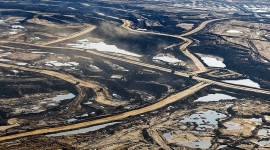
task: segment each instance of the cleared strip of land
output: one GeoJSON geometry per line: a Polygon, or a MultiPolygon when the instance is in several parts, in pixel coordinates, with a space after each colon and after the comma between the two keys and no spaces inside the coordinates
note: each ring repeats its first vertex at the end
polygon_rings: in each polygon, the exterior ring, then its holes
{"type": "Polygon", "coordinates": [[[128,117],[137,115],[156,110],[165,106],[171,103],[175,102],[188,96],[201,89],[205,87],[210,84],[202,83],[198,83],[188,89],[173,95],[158,102],[149,106],[142,108],[122,113],[121,114],[108,117],[80,123],[65,126],[50,128],[36,130],[17,134],[0,137],[0,141],[8,140],[18,138],[34,135],[36,135],[52,133],[63,131],[76,129],[104,123],[109,122],[115,121],[116,120],[120,120],[128,117]]]}
{"type": "MultiPolygon", "coordinates": [[[[87,52],[92,54],[98,56],[102,57],[116,60],[128,63],[135,65],[139,65],[140,66],[158,70],[166,72],[171,72],[171,69],[151,64],[146,63],[141,61],[132,60],[127,58],[122,58],[118,56],[115,56],[103,53],[93,50],[87,50],[87,52]]],[[[217,85],[224,87],[240,90],[248,91],[257,93],[266,94],[270,95],[270,90],[265,89],[261,89],[257,88],[249,87],[238,85],[231,84],[220,81],[216,81],[214,80],[208,79],[201,77],[194,76],[192,79],[203,82],[211,83],[217,85]]],[[[38,47],[43,48],[41,47],[47,48],[62,49],[69,50],[84,51],[83,49],[73,48],[60,47],[42,46],[32,45],[34,44],[17,43],[19,44],[29,45],[38,47]]],[[[176,70],[174,74],[184,77],[188,77],[187,78],[191,75],[188,73],[177,71],[176,70]]],[[[17,42],[10,42],[4,41],[6,42],[0,41],[0,43],[15,43],[17,42]]],[[[83,56],[76,56],[78,57],[82,57],[83,59],[83,56]]]]}
{"type": "MultiPolygon", "coordinates": [[[[215,84],[224,87],[241,90],[259,93],[264,94],[270,94],[270,90],[261,89],[230,84],[219,81],[216,81],[200,77],[194,76],[192,79],[199,81],[200,83],[185,90],[179,93],[170,96],[156,103],[149,106],[126,112],[116,115],[108,117],[80,123],[65,126],[43,129],[11,135],[0,137],[0,141],[9,140],[11,139],[34,135],[45,134],[59,132],[63,131],[76,129],[85,127],[114,121],[123,119],[128,117],[137,115],[156,110],[186,97],[203,88],[211,84],[215,84]]],[[[199,59],[197,58],[191,53],[186,49],[192,42],[189,38],[182,37],[193,34],[201,30],[209,23],[220,19],[215,20],[211,20],[204,22],[199,26],[193,30],[187,33],[178,36],[158,33],[149,33],[154,34],[174,37],[179,38],[186,42],[180,46],[180,50],[187,56],[192,59],[201,72],[206,70],[205,66],[201,63],[199,59]]],[[[58,77],[68,82],[73,83],[77,81],[81,82],[79,86],[83,86],[95,89],[97,90],[96,85],[77,79],[69,75],[65,75],[60,73],[46,70],[42,70],[34,69],[18,66],[0,63],[0,66],[5,67],[12,67],[23,70],[41,73],[53,76],[58,77]]],[[[158,70],[166,72],[171,72],[171,69],[155,65],[149,64],[139,61],[114,56],[91,50],[85,52],[87,52],[97,56],[116,60],[144,67],[158,70]]],[[[59,47],[44,46],[48,44],[41,46],[31,44],[19,43],[17,44],[22,44],[35,46],[39,47],[61,49],[83,51],[82,49],[59,47]]],[[[134,32],[147,33],[145,32],[133,30],[129,28],[130,22],[126,20],[123,20],[124,24],[122,26],[125,28],[134,32]]],[[[174,74],[184,77],[189,77],[189,74],[177,71],[176,70],[174,74]]],[[[106,96],[102,95],[98,95],[101,93],[97,93],[97,102],[98,101],[106,100],[105,99],[106,96]],[[100,100],[98,97],[105,98],[100,100]]],[[[5,43],[15,43],[17,42],[2,42],[5,43]]],[[[79,56],[79,57],[87,59],[87,57],[79,56]]],[[[63,39],[54,43],[62,41],[67,39],[63,39]]]]}
{"type": "MultiPolygon", "coordinates": [[[[127,20],[123,19],[122,20],[123,22],[122,27],[130,31],[135,32],[146,34],[153,34],[157,35],[168,36],[177,38],[181,39],[185,41],[185,43],[180,46],[180,49],[183,53],[185,55],[191,59],[197,67],[199,70],[199,72],[202,72],[207,71],[207,68],[202,64],[200,60],[191,53],[189,51],[187,48],[193,42],[192,40],[185,37],[183,36],[187,36],[196,33],[204,28],[205,28],[206,25],[212,22],[220,20],[225,20],[223,19],[215,19],[206,21],[202,23],[196,28],[186,33],[179,35],[173,35],[161,33],[153,32],[149,32],[134,30],[130,28],[131,22],[127,20]]],[[[171,45],[166,48],[174,46],[175,44],[171,45]]]]}
{"type": "Polygon", "coordinates": [[[56,40],[41,44],[42,45],[44,46],[47,45],[53,44],[67,40],[78,37],[84,34],[88,33],[92,31],[97,27],[95,26],[88,26],[87,28],[83,29],[83,30],[72,34],[66,37],[62,38],[60,38],[56,40]]]}
{"type": "Polygon", "coordinates": [[[89,81],[80,80],[80,79],[74,77],[74,76],[61,73],[53,71],[47,70],[43,70],[31,68],[23,67],[21,66],[8,64],[0,63],[0,67],[10,68],[11,67],[15,69],[23,70],[25,71],[34,72],[51,76],[56,77],[60,79],[70,83],[73,84],[79,83],[79,86],[85,87],[93,89],[96,95],[96,101],[99,103],[112,106],[116,106],[125,105],[126,103],[126,102],[114,100],[109,96],[109,92],[104,88],[101,86],[89,81]],[[103,90],[99,92],[100,88],[103,88],[103,90]]]}

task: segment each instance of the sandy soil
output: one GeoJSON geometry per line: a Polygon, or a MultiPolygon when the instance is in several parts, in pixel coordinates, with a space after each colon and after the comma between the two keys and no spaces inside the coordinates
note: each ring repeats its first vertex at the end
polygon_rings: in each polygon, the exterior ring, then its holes
{"type": "Polygon", "coordinates": [[[14,53],[10,55],[6,56],[10,59],[17,60],[27,60],[27,61],[39,59],[42,55],[42,54],[25,53],[21,52],[17,52],[15,53],[14,53]]]}
{"type": "Polygon", "coordinates": [[[180,23],[182,24],[177,24],[177,26],[183,28],[187,30],[191,30],[192,29],[194,25],[192,24],[184,23],[180,23]]]}

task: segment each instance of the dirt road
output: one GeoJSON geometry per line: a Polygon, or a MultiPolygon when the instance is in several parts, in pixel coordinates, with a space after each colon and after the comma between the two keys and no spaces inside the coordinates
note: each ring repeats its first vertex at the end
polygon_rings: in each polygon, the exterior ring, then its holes
{"type": "Polygon", "coordinates": [[[181,45],[179,49],[184,53],[182,54],[184,54],[191,59],[199,70],[199,72],[203,72],[207,71],[207,68],[202,64],[200,60],[191,53],[189,51],[187,48],[189,45],[193,43],[193,41],[187,38],[183,37],[178,37],[185,41],[185,43],[181,45]]]}
{"type": "Polygon", "coordinates": [[[80,82],[79,86],[85,87],[93,89],[96,94],[96,100],[97,102],[105,105],[116,106],[126,105],[126,102],[116,100],[112,99],[109,93],[106,89],[101,86],[89,81],[86,81],[75,78],[74,76],[61,73],[53,71],[47,70],[43,70],[31,68],[24,67],[15,65],[0,63],[0,67],[10,68],[11,67],[15,69],[23,70],[25,71],[34,72],[51,76],[56,77],[72,84],[76,84],[76,82],[80,82]],[[103,90],[99,92],[100,88],[104,89],[103,90]]]}
{"type": "Polygon", "coordinates": [[[205,28],[206,25],[212,22],[219,21],[220,20],[224,20],[228,18],[224,18],[222,19],[215,19],[206,21],[201,23],[199,26],[192,30],[186,33],[179,35],[182,37],[190,35],[196,33],[204,28],[205,28]]]}
{"type": "Polygon", "coordinates": [[[188,96],[205,87],[210,84],[202,83],[197,83],[199,84],[193,86],[188,89],[178,93],[156,103],[146,107],[130,111],[117,115],[108,117],[80,123],[64,126],[37,130],[33,131],[27,132],[11,135],[0,137],[0,141],[8,140],[27,136],[45,134],[59,132],[63,131],[76,129],[90,126],[114,121],[123,119],[132,116],[134,116],[148,112],[156,110],[165,106],[171,103],[175,102],[188,96]]]}
{"type": "Polygon", "coordinates": [[[156,143],[162,148],[166,150],[171,150],[171,148],[166,144],[168,143],[165,143],[158,133],[156,129],[152,129],[148,130],[149,135],[153,138],[156,143]]]}
{"type": "MultiPolygon", "coordinates": [[[[91,54],[102,57],[116,60],[132,64],[140,66],[158,70],[166,72],[171,72],[171,69],[154,65],[148,64],[144,62],[133,60],[126,58],[117,57],[112,55],[105,54],[97,51],[91,50],[86,51],[91,54]]],[[[239,85],[235,85],[227,83],[220,81],[216,81],[200,77],[198,77],[194,76],[193,79],[199,81],[215,84],[224,87],[231,88],[239,90],[249,91],[259,93],[265,94],[269,94],[270,96],[270,90],[247,87],[239,85]]],[[[39,46],[32,44],[28,44],[22,43],[25,45],[37,46],[37,47],[61,49],[69,50],[84,51],[83,49],[71,48],[59,47],[43,46],[39,46]]],[[[189,77],[190,73],[187,73],[176,71],[174,74],[184,77],[189,77]]],[[[15,43],[17,42],[1,41],[0,42],[1,43],[15,43]]],[[[86,58],[88,57],[78,56],[76,57],[86,58]]],[[[21,44],[20,42],[19,44],[21,44]]]]}
{"type": "MultiPolygon", "coordinates": [[[[235,85],[219,81],[216,81],[200,77],[194,76],[193,79],[199,81],[213,84],[218,85],[224,87],[240,90],[248,91],[253,92],[265,94],[269,94],[270,96],[270,90],[262,89],[255,88],[242,86],[238,85],[235,85]]],[[[154,69],[166,72],[171,72],[171,69],[154,65],[148,64],[144,62],[140,62],[123,58],[113,56],[109,55],[108,55],[94,51],[90,51],[90,50],[86,52],[102,57],[103,57],[120,61],[132,64],[139,66],[146,67],[152,69],[154,69]]],[[[177,71],[176,70],[174,74],[184,77],[189,77],[190,74],[177,71]]],[[[83,58],[85,57],[79,56],[77,56],[83,58]]]]}
{"type": "MultiPolygon", "coordinates": [[[[122,27],[130,31],[135,32],[146,34],[153,34],[157,35],[168,36],[178,38],[184,40],[185,42],[184,44],[180,46],[180,49],[183,53],[185,55],[191,59],[199,70],[199,72],[203,72],[207,71],[207,68],[202,64],[200,60],[191,53],[189,51],[187,48],[189,45],[193,43],[194,42],[190,39],[183,37],[186,36],[196,33],[204,28],[205,28],[206,25],[212,22],[220,20],[224,20],[222,19],[215,19],[206,21],[202,23],[196,28],[186,33],[179,35],[172,35],[160,33],[154,32],[149,32],[134,30],[130,28],[131,22],[127,20],[123,19],[122,20],[123,22],[122,27]]],[[[173,45],[167,47],[171,47],[175,45],[174,43],[173,45]]]]}
{"type": "MultiPolygon", "coordinates": [[[[117,115],[113,116],[85,122],[66,126],[37,130],[28,132],[11,135],[2,137],[0,137],[0,141],[6,140],[23,137],[33,135],[44,134],[58,132],[80,128],[89,126],[113,121],[120,120],[127,117],[137,115],[156,110],[185,97],[190,95],[199,90],[210,84],[214,84],[225,87],[230,88],[260,93],[265,94],[269,94],[270,96],[270,91],[268,90],[261,89],[242,86],[234,85],[226,83],[220,81],[216,81],[199,77],[194,76],[193,79],[202,82],[188,89],[177,94],[171,96],[161,101],[146,107],[137,109],[117,115]]],[[[36,72],[58,77],[62,79],[71,83],[75,83],[77,81],[81,81],[80,86],[83,86],[91,88],[96,89],[97,86],[87,82],[77,79],[72,76],[68,75],[64,75],[60,73],[55,72],[46,70],[42,70],[32,69],[24,67],[12,65],[4,64],[0,63],[0,66],[5,67],[13,67],[22,70],[36,72]]],[[[171,69],[149,64],[142,62],[114,56],[98,52],[92,50],[88,50],[87,52],[97,56],[116,60],[148,68],[155,69],[166,72],[171,72],[171,69]]],[[[50,48],[63,49],[70,50],[83,51],[82,49],[70,48],[60,47],[40,46],[38,47],[50,48]]],[[[104,102],[107,94],[97,93],[97,97],[97,101],[101,101],[104,102]]],[[[192,32],[184,34],[185,36],[192,34],[196,31],[197,32],[203,28],[208,23],[201,25],[200,24],[199,28],[192,32]]],[[[189,77],[190,74],[177,71],[174,74],[185,77],[189,77]]],[[[181,46],[180,45],[180,49],[184,49],[193,42],[186,38],[187,43],[181,46]]],[[[125,26],[129,26],[127,22],[125,26]]],[[[183,37],[178,37],[179,38],[185,38],[183,37]]],[[[84,58],[81,55],[80,57],[84,58]]],[[[198,64],[198,62],[194,64],[198,64]]],[[[110,103],[113,101],[109,101],[110,103]]],[[[27,44],[30,45],[32,44],[27,44]]],[[[32,45],[35,46],[37,45],[32,45]]]]}
{"type": "Polygon", "coordinates": [[[74,38],[75,38],[82,35],[90,32],[96,28],[96,26],[89,26],[88,24],[88,27],[84,29],[83,30],[72,34],[66,37],[57,39],[57,40],[52,41],[45,43],[40,44],[43,46],[52,44],[60,42],[74,38]]]}
{"type": "MultiPolygon", "coordinates": [[[[166,72],[171,72],[171,69],[154,65],[148,64],[144,62],[133,60],[126,58],[117,57],[112,55],[106,54],[97,51],[91,50],[86,51],[91,54],[102,57],[116,60],[132,64],[140,66],[158,70],[166,72]]],[[[269,94],[270,96],[270,90],[247,87],[239,85],[235,85],[227,83],[220,81],[216,81],[200,77],[198,77],[194,76],[193,79],[199,81],[215,84],[220,86],[234,89],[248,91],[265,94],[269,94]]],[[[59,47],[43,46],[39,46],[31,44],[27,44],[23,43],[25,45],[30,45],[39,47],[61,49],[69,50],[84,51],[83,49],[71,48],[59,47]]],[[[188,78],[190,74],[177,71],[174,74],[184,77],[186,77],[188,78]]],[[[15,43],[17,42],[0,41],[0,43],[15,43]]],[[[86,58],[88,57],[78,56],[76,57],[86,58]]]]}

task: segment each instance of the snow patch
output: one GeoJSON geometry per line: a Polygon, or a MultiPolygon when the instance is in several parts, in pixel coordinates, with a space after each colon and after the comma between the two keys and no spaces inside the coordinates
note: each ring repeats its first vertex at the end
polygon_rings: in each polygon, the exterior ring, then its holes
{"type": "Polygon", "coordinates": [[[59,67],[63,66],[68,67],[78,66],[79,64],[80,63],[72,62],[63,63],[56,61],[48,61],[50,62],[46,62],[45,65],[48,66],[54,66],[59,67]]]}
{"type": "Polygon", "coordinates": [[[228,30],[227,33],[241,33],[241,31],[235,30],[228,30]]]}
{"type": "Polygon", "coordinates": [[[251,87],[260,88],[260,85],[257,83],[249,79],[242,79],[240,80],[223,80],[223,82],[234,84],[238,85],[242,85],[251,87]]]}
{"type": "Polygon", "coordinates": [[[99,51],[105,52],[118,53],[122,54],[127,55],[138,57],[140,57],[142,56],[134,53],[133,53],[120,49],[119,49],[114,45],[107,45],[107,44],[103,42],[95,43],[90,42],[86,39],[82,39],[84,40],[78,40],[76,44],[67,44],[68,46],[76,48],[89,49],[95,49],[99,51]]]}
{"type": "Polygon", "coordinates": [[[181,60],[174,58],[173,58],[166,56],[162,55],[164,56],[155,57],[152,59],[156,60],[160,60],[165,62],[174,63],[181,62],[181,60]]]}
{"type": "Polygon", "coordinates": [[[217,94],[209,94],[206,96],[201,97],[194,101],[197,102],[208,102],[215,101],[226,100],[230,100],[235,99],[237,98],[228,95],[216,93],[217,94]]]}
{"type": "Polygon", "coordinates": [[[12,28],[19,29],[17,28],[22,29],[24,28],[24,27],[20,25],[12,25],[12,28]]]}
{"type": "Polygon", "coordinates": [[[205,63],[210,67],[214,67],[225,68],[226,66],[223,62],[216,59],[216,58],[207,57],[203,57],[201,58],[204,62],[205,63]]]}

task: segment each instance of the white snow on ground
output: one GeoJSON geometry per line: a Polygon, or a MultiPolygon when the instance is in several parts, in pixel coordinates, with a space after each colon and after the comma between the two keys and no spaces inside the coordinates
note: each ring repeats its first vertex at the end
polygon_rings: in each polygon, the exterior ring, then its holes
{"type": "MultiPolygon", "coordinates": [[[[112,123],[100,124],[102,125],[93,126],[85,128],[77,129],[79,130],[66,131],[53,134],[49,134],[45,136],[49,137],[64,136],[73,135],[85,133],[98,130],[106,127],[107,126],[108,126],[121,123],[122,122],[110,122],[112,123]]],[[[95,113],[96,112],[92,112],[91,115],[94,115],[95,113]]]]}
{"type": "Polygon", "coordinates": [[[101,71],[101,69],[100,68],[96,66],[91,64],[91,65],[88,66],[91,68],[91,69],[101,71]]]}
{"type": "Polygon", "coordinates": [[[235,30],[229,30],[226,32],[231,33],[241,33],[241,31],[235,30]]]}
{"type": "Polygon", "coordinates": [[[32,40],[40,40],[42,38],[38,37],[33,37],[35,38],[29,38],[32,40]]]}
{"type": "Polygon", "coordinates": [[[68,119],[68,123],[75,122],[78,120],[74,118],[70,118],[72,119],[68,119]]]}
{"type": "Polygon", "coordinates": [[[152,59],[156,60],[160,60],[165,62],[174,63],[181,62],[181,60],[174,58],[173,58],[166,56],[162,56],[158,57],[155,57],[152,59]]]}
{"type": "Polygon", "coordinates": [[[203,57],[201,58],[204,62],[205,63],[209,66],[212,67],[216,67],[225,68],[226,66],[223,62],[216,59],[216,58],[207,57],[203,57]]]}
{"type": "Polygon", "coordinates": [[[56,66],[57,67],[64,66],[68,67],[77,66],[80,64],[75,62],[74,62],[60,63],[62,62],[52,61],[48,61],[50,62],[46,62],[45,65],[48,66],[56,66]]]}
{"type": "Polygon", "coordinates": [[[9,34],[13,35],[19,33],[17,32],[9,32],[9,34]]]}
{"type": "Polygon", "coordinates": [[[12,25],[12,28],[18,29],[17,28],[23,29],[24,27],[20,25],[12,25]]]}
{"type": "Polygon", "coordinates": [[[83,40],[78,40],[77,43],[81,43],[88,42],[90,41],[86,39],[81,39],[83,40]]]}
{"type": "Polygon", "coordinates": [[[97,14],[102,16],[106,16],[105,15],[104,13],[99,13],[99,11],[97,14]]]}
{"type": "Polygon", "coordinates": [[[141,31],[147,31],[147,29],[143,29],[139,28],[136,30],[141,31]]]}
{"type": "Polygon", "coordinates": [[[89,116],[86,112],[86,114],[81,115],[81,117],[88,117],[89,116]]]}
{"type": "Polygon", "coordinates": [[[123,77],[120,75],[112,75],[111,78],[114,79],[121,79],[123,77]]]}
{"type": "Polygon", "coordinates": [[[110,66],[114,69],[120,70],[123,71],[130,71],[128,70],[123,67],[116,64],[110,64],[110,66]]]}
{"type": "Polygon", "coordinates": [[[17,65],[21,66],[25,66],[29,63],[20,62],[18,63],[17,64],[17,65]]]}
{"type": "Polygon", "coordinates": [[[18,73],[20,72],[16,70],[12,70],[12,72],[17,73],[18,73]]]}
{"type": "Polygon", "coordinates": [[[230,100],[235,99],[237,98],[228,95],[217,93],[215,94],[209,94],[206,96],[201,97],[194,101],[195,102],[208,102],[215,101],[226,100],[230,100]]]}
{"type": "Polygon", "coordinates": [[[10,61],[12,60],[6,59],[0,59],[1,62],[5,62],[10,61]]]}
{"type": "Polygon", "coordinates": [[[86,105],[90,105],[94,102],[85,102],[87,103],[83,103],[86,105]]]}
{"type": "Polygon", "coordinates": [[[51,66],[49,67],[54,66],[54,65],[48,63],[44,64],[47,66],[51,66]]]}
{"type": "Polygon", "coordinates": [[[74,66],[78,66],[80,64],[76,62],[68,62],[68,63],[73,65],[74,66]]]}
{"type": "Polygon", "coordinates": [[[266,10],[256,10],[253,12],[269,12],[266,10]]]}
{"type": "Polygon", "coordinates": [[[32,52],[30,53],[37,54],[44,54],[49,52],[42,52],[34,51],[36,52],[32,52]]]}
{"type": "Polygon", "coordinates": [[[73,10],[78,10],[72,7],[66,7],[73,10]]]}
{"type": "Polygon", "coordinates": [[[122,99],[122,97],[120,95],[113,93],[112,96],[118,99],[122,99]]]}
{"type": "Polygon", "coordinates": [[[242,79],[240,80],[224,80],[224,82],[225,82],[238,85],[242,85],[251,87],[260,88],[260,85],[257,83],[249,79],[242,79]]]}
{"type": "Polygon", "coordinates": [[[70,94],[62,94],[58,95],[51,100],[56,101],[58,102],[64,100],[71,99],[75,97],[77,97],[72,93],[68,93],[70,94]]]}
{"type": "Polygon", "coordinates": [[[133,53],[120,49],[119,49],[114,45],[107,45],[107,44],[103,42],[95,43],[90,42],[86,39],[82,39],[84,40],[78,40],[76,44],[67,44],[68,46],[76,48],[89,49],[95,49],[99,51],[106,52],[119,53],[121,54],[133,56],[137,57],[141,57],[142,56],[134,53],[133,53]]]}
{"type": "Polygon", "coordinates": [[[3,54],[7,55],[11,55],[13,53],[11,52],[7,52],[3,54]]]}

